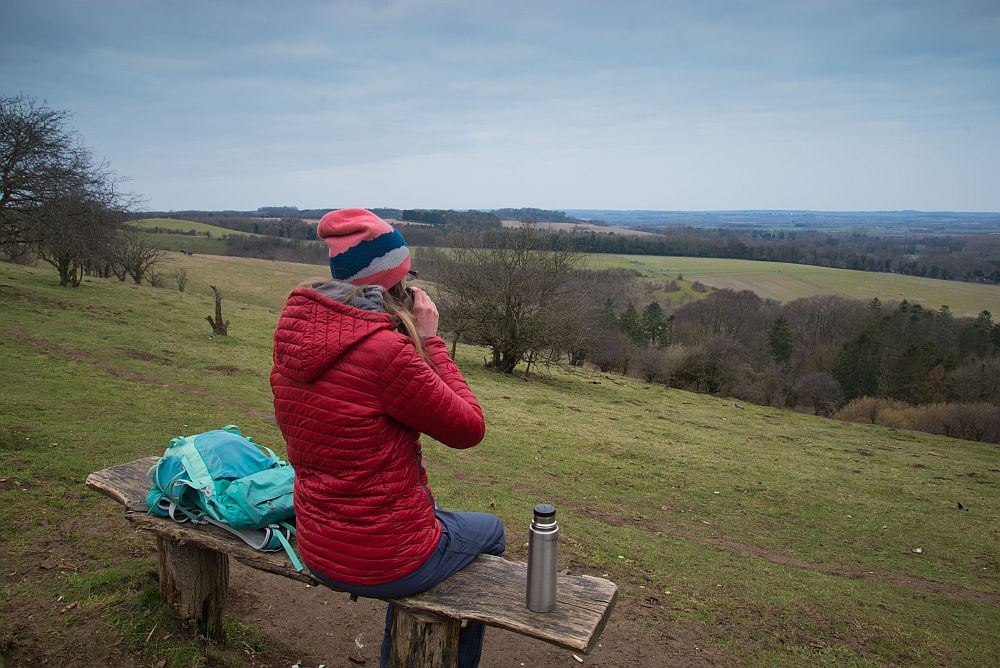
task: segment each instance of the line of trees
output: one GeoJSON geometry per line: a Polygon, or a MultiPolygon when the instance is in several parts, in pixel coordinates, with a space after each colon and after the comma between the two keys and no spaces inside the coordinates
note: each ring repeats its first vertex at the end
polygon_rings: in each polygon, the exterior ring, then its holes
{"type": "Polygon", "coordinates": [[[437,210],[411,209],[401,211],[400,219],[404,221],[427,223],[433,225],[478,229],[497,229],[501,227],[501,219],[493,213],[473,210],[462,211],[450,210],[437,210]]]}
{"type": "Polygon", "coordinates": [[[245,257],[311,264],[323,264],[328,262],[328,250],[323,242],[273,237],[258,237],[235,234],[225,237],[225,254],[230,256],[245,257]]]}
{"type": "Polygon", "coordinates": [[[155,267],[163,252],[148,243],[144,235],[124,224],[129,212],[137,203],[135,196],[121,189],[122,181],[83,144],[76,132],[68,127],[69,112],[52,109],[30,97],[0,97],[0,258],[7,261],[28,263],[40,260],[55,267],[62,286],[79,286],[85,274],[123,279],[156,281],[155,267]]]}
{"type": "MultiPolygon", "coordinates": [[[[689,228],[679,228],[654,236],[644,236],[586,231],[564,232],[546,232],[538,245],[549,248],[569,247],[576,252],[695,257],[782,262],[875,272],[895,273],[930,278],[1000,284],[1000,236],[964,236],[919,238],[875,237],[864,235],[829,235],[816,232],[770,232],[689,228]]],[[[448,227],[406,226],[403,232],[412,245],[447,247],[455,245],[455,237],[463,232],[448,227]]]]}

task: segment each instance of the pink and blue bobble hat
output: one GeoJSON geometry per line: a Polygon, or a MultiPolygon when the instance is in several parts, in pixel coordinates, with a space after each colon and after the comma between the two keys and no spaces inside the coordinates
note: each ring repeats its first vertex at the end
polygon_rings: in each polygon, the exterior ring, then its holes
{"type": "Polygon", "coordinates": [[[319,237],[324,240],[329,250],[331,272],[334,279],[346,281],[356,285],[379,285],[387,289],[403,280],[410,269],[410,254],[403,236],[388,223],[366,209],[352,208],[332,211],[323,216],[318,225],[317,232],[319,237]]]}

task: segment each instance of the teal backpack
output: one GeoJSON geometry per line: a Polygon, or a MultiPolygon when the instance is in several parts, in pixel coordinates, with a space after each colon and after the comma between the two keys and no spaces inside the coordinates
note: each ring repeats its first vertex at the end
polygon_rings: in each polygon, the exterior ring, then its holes
{"type": "Polygon", "coordinates": [[[295,535],[293,497],[294,473],[292,467],[267,448],[242,435],[234,424],[221,429],[173,439],[160,460],[146,474],[152,486],[146,498],[150,514],[196,524],[210,523],[228,530],[237,535],[253,548],[264,551],[285,551],[298,571],[303,569],[288,540],[295,535]]]}

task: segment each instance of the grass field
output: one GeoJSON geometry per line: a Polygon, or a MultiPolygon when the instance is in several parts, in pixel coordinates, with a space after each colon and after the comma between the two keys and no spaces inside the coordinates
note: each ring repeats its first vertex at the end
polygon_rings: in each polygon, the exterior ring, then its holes
{"type": "Polygon", "coordinates": [[[202,236],[210,235],[214,238],[223,238],[230,235],[263,236],[261,235],[233,230],[226,228],[195,221],[161,218],[153,218],[129,222],[132,226],[147,230],[157,228],[168,234],[172,231],[179,233],[188,233],[193,231],[202,236]]]}
{"type": "Polygon", "coordinates": [[[906,299],[934,309],[947,304],[956,315],[974,316],[983,310],[1000,313],[1000,286],[931,279],[892,274],[835,269],[806,265],[741,260],[601,254],[586,256],[587,265],[593,268],[624,268],[635,269],[652,278],[669,278],[681,273],[687,281],[697,280],[712,287],[738,290],[749,289],[764,298],[771,298],[782,302],[819,294],[836,294],[851,298],[866,300],[876,297],[884,301],[906,299]]]}
{"type": "MultiPolygon", "coordinates": [[[[550,371],[524,378],[499,376],[481,368],[483,351],[463,346],[458,361],[483,405],[489,427],[485,443],[467,452],[424,442],[432,486],[447,508],[495,511],[508,527],[509,558],[524,559],[527,522],[533,502],[548,499],[561,509],[563,568],[610,577],[623,588],[615,633],[632,632],[655,666],[665,637],[690,639],[691,654],[674,658],[697,664],[696,644],[727,662],[751,665],[996,665],[1000,657],[1000,467],[996,446],[839,422],[678,391],[599,373],[550,371]]],[[[268,381],[273,327],[283,294],[319,268],[230,258],[182,256],[192,277],[188,293],[88,278],[78,290],[60,289],[51,270],[0,265],[0,549],[6,558],[0,585],[0,656],[19,666],[43,657],[52,664],[189,665],[250,662],[245,654],[194,642],[156,603],[151,538],[126,530],[119,507],[82,487],[87,472],[161,451],[171,437],[235,422],[260,442],[284,451],[272,417],[268,381]],[[202,288],[211,282],[221,287],[232,336],[212,337],[205,318],[213,304],[202,288]]],[[[231,645],[254,648],[255,665],[288,665],[300,658],[245,616],[230,621],[231,645]]]]}

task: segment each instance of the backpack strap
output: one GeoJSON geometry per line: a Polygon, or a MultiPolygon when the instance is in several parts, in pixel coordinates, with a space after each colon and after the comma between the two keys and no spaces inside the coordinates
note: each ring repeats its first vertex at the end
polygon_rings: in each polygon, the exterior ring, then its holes
{"type": "Polygon", "coordinates": [[[286,553],[290,559],[297,572],[301,572],[303,570],[303,566],[291,546],[281,527],[275,527],[273,534],[280,542],[286,553]]]}
{"type": "Polygon", "coordinates": [[[173,439],[169,447],[173,450],[172,455],[181,459],[184,469],[192,482],[182,481],[200,491],[207,497],[213,496],[217,491],[214,479],[209,471],[206,463],[195,446],[195,437],[173,439]]]}
{"type": "Polygon", "coordinates": [[[252,548],[261,551],[275,551],[283,549],[298,572],[302,571],[304,567],[293,550],[286,534],[291,529],[290,535],[294,535],[294,529],[290,527],[286,528],[278,525],[271,525],[262,529],[237,529],[223,522],[218,521],[206,515],[202,521],[219,527],[237,536],[252,548]]]}
{"type": "Polygon", "coordinates": [[[179,523],[183,523],[189,521],[193,524],[203,524],[207,523],[206,516],[198,510],[190,510],[179,505],[167,497],[163,496],[159,500],[156,507],[170,518],[179,523]]]}
{"type": "Polygon", "coordinates": [[[265,452],[269,456],[272,461],[276,463],[287,464],[287,462],[283,462],[274,452],[273,450],[266,446],[255,443],[253,443],[257,448],[265,452]]]}

